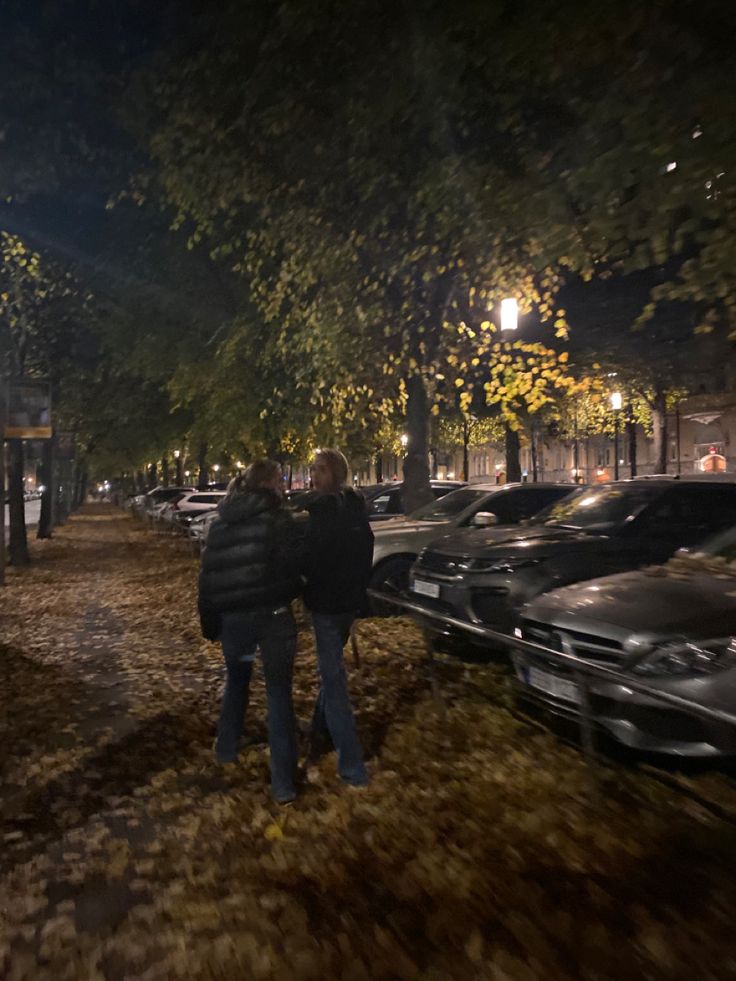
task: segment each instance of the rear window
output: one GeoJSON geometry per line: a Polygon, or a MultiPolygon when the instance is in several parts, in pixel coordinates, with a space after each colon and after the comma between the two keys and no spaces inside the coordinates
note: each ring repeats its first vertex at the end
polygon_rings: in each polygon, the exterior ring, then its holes
{"type": "Polygon", "coordinates": [[[181,499],[188,491],[177,488],[162,488],[164,489],[157,490],[148,495],[150,499],[157,503],[161,503],[181,499]]]}
{"type": "Polygon", "coordinates": [[[644,482],[636,484],[625,484],[619,483],[584,489],[538,514],[534,520],[534,524],[541,523],[552,526],[576,529],[610,528],[622,524],[630,518],[635,516],[647,505],[662,496],[663,492],[662,488],[644,482]]]}
{"type": "Polygon", "coordinates": [[[215,504],[219,502],[223,496],[223,494],[202,494],[200,495],[193,495],[188,498],[186,503],[205,504],[215,504]]]}
{"type": "Polygon", "coordinates": [[[490,494],[487,490],[476,490],[469,488],[461,488],[447,494],[441,498],[419,508],[411,514],[411,518],[429,521],[444,521],[461,513],[466,508],[490,494]]]}

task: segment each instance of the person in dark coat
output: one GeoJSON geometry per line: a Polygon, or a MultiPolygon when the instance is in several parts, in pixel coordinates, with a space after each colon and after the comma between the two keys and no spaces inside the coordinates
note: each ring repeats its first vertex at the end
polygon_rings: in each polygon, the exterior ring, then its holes
{"type": "Polygon", "coordinates": [[[299,534],[293,517],[283,506],[281,467],[273,461],[263,460],[251,464],[245,473],[231,481],[208,533],[202,557],[199,579],[199,609],[204,636],[221,640],[227,673],[215,748],[218,761],[225,763],[234,761],[238,755],[255,652],[260,648],[266,685],[272,790],[275,798],[283,804],[294,799],[297,764],[296,728],[292,698],[292,682],[296,643],[296,628],[290,605],[301,589],[298,565],[299,534]]]}
{"type": "Polygon", "coordinates": [[[303,548],[301,569],[305,580],[303,598],[312,615],[321,685],[312,724],[313,741],[319,741],[326,729],[338,754],[338,773],[346,783],[363,787],[368,781],[362,749],[357,732],[347,684],[343,653],[355,616],[364,603],[372,565],[373,537],[363,496],[346,485],[348,466],[344,456],[339,450],[325,449],[317,452],[311,471],[314,488],[317,493],[305,506],[309,516],[303,548]]]}

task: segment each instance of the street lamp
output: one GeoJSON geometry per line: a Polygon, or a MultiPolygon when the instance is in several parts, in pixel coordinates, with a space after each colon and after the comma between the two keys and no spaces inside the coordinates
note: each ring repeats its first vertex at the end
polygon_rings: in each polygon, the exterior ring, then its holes
{"type": "Polygon", "coordinates": [[[501,331],[513,331],[517,329],[518,325],[518,301],[514,298],[504,298],[501,302],[501,331]]]}
{"type": "Polygon", "coordinates": [[[218,473],[220,469],[220,465],[218,464],[214,464],[213,468],[213,472],[218,473]]]}
{"type": "Polygon", "coordinates": [[[402,434],[400,437],[400,442],[403,449],[406,449],[408,442],[409,438],[407,434],[402,434]]]}
{"type": "Polygon", "coordinates": [[[611,407],[614,413],[614,480],[619,481],[619,413],[622,408],[622,395],[619,391],[610,394],[611,407]]]}

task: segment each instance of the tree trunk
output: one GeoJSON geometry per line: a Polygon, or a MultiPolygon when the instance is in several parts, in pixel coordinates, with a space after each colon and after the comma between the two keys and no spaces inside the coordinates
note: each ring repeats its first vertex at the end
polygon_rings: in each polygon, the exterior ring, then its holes
{"type": "Polygon", "coordinates": [[[203,442],[199,445],[198,458],[198,476],[197,485],[198,489],[203,490],[207,488],[208,478],[207,458],[208,446],[207,442],[203,442]]]}
{"type": "Polygon", "coordinates": [[[10,524],[9,551],[10,563],[15,566],[26,566],[30,564],[30,557],[28,549],[25,521],[24,492],[24,461],[23,442],[19,439],[14,439],[9,442],[10,449],[9,458],[9,488],[10,524]]]}
{"type": "Polygon", "coordinates": [[[469,450],[470,428],[467,418],[463,417],[463,470],[462,479],[467,482],[469,481],[469,450]]]}
{"type": "Polygon", "coordinates": [[[168,457],[164,455],[161,460],[162,483],[164,487],[168,487],[170,482],[170,478],[169,463],[168,457]]]}
{"type": "Polygon", "coordinates": [[[405,513],[409,513],[434,499],[431,489],[428,460],[429,440],[429,416],[425,383],[421,375],[413,375],[407,381],[407,433],[408,437],[407,450],[403,466],[404,483],[402,490],[402,497],[405,513]]]}
{"type": "Polygon", "coordinates": [[[519,482],[521,478],[520,451],[520,439],[518,431],[514,430],[507,423],[505,430],[506,482],[519,482]]]}
{"type": "Polygon", "coordinates": [[[655,397],[655,401],[651,408],[655,465],[655,473],[667,473],[667,429],[666,402],[664,392],[658,392],[655,397]]]}
{"type": "Polygon", "coordinates": [[[532,468],[532,479],[534,483],[538,482],[538,462],[537,439],[535,426],[532,424],[530,435],[530,444],[532,468]]]}
{"type": "Polygon", "coordinates": [[[630,467],[630,475],[632,478],[637,476],[638,471],[637,448],[636,425],[635,421],[630,418],[626,422],[628,443],[630,467]]]}
{"type": "Polygon", "coordinates": [[[4,392],[0,386],[0,512],[2,515],[0,522],[0,586],[5,585],[6,545],[5,522],[5,505],[6,492],[5,469],[5,450],[4,431],[5,423],[3,407],[4,392]]]}
{"type": "Polygon", "coordinates": [[[183,486],[183,459],[181,455],[175,458],[176,480],[176,485],[180,487],[183,486]]]}
{"type": "Polygon", "coordinates": [[[375,457],[375,469],[376,483],[383,483],[383,458],[382,453],[379,452],[375,457]]]}
{"type": "Polygon", "coordinates": [[[85,465],[81,465],[78,470],[75,485],[74,511],[78,510],[84,503],[87,493],[87,489],[88,473],[85,465]]]}
{"type": "Polygon", "coordinates": [[[53,510],[54,522],[55,526],[59,526],[64,524],[67,516],[64,509],[63,487],[66,476],[66,463],[58,460],[55,463],[54,496],[55,494],[53,510]]]}
{"type": "Polygon", "coordinates": [[[54,518],[53,512],[54,494],[54,438],[44,441],[42,448],[42,459],[41,476],[44,489],[42,493],[40,514],[37,532],[37,539],[48,539],[52,537],[54,518]]]}

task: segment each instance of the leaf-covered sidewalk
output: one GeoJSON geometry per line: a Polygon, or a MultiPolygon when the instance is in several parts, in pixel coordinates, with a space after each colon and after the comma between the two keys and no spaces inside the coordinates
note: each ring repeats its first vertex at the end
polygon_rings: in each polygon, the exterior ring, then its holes
{"type": "MultiPolygon", "coordinates": [[[[48,542],[34,544],[35,564],[0,591],[0,976],[12,979],[365,979],[572,979],[736,977],[736,940],[732,923],[736,900],[736,826],[644,775],[610,768],[596,785],[579,753],[511,711],[501,669],[440,667],[446,710],[432,700],[418,633],[403,621],[368,621],[360,626],[361,671],[350,670],[364,741],[373,762],[371,789],[356,793],[337,784],[333,755],[314,768],[300,802],[283,812],[269,801],[263,689],[259,679],[250,705],[249,746],[236,766],[217,767],[211,747],[222,677],[220,650],[200,640],[194,606],[196,563],[170,541],[157,538],[111,507],[89,507],[48,542]]],[[[309,633],[302,630],[296,687],[297,713],[306,722],[315,696],[315,666],[309,633]]]]}

